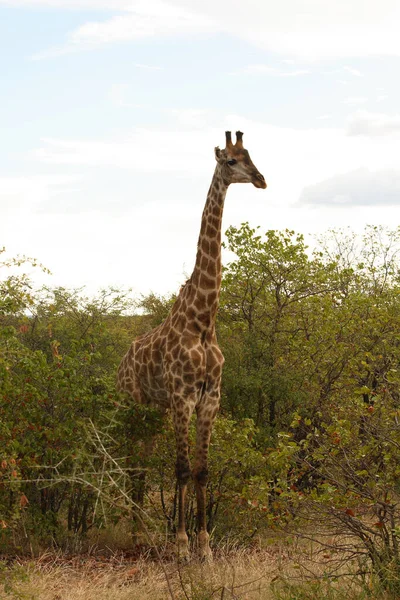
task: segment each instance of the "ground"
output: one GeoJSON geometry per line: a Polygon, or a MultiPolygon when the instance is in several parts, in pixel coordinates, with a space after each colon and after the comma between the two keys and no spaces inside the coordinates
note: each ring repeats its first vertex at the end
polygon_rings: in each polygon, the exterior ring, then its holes
{"type": "Polygon", "coordinates": [[[162,563],[146,553],[136,557],[130,553],[117,553],[110,556],[91,554],[70,557],[47,553],[36,559],[18,558],[4,562],[1,574],[3,584],[0,588],[0,599],[5,600],[111,600],[165,600],[169,598],[177,600],[205,600],[213,598],[237,598],[249,600],[272,600],[274,596],[270,589],[270,582],[278,576],[286,557],[275,547],[267,551],[242,550],[237,549],[219,549],[212,565],[195,562],[180,567],[166,551],[162,563]]]}
{"type": "Polygon", "coordinates": [[[110,545],[95,543],[75,552],[42,552],[37,556],[0,556],[0,600],[372,600],[397,600],[399,594],[384,592],[367,572],[362,578],[355,576],[356,565],[348,561],[336,560],[334,553],[320,552],[316,543],[297,537],[285,538],[279,535],[254,541],[252,546],[243,547],[231,542],[213,548],[214,559],[212,563],[202,563],[194,558],[187,564],[177,564],[175,553],[175,544],[168,542],[152,548],[143,545],[111,551],[113,536],[107,535],[110,545]]]}

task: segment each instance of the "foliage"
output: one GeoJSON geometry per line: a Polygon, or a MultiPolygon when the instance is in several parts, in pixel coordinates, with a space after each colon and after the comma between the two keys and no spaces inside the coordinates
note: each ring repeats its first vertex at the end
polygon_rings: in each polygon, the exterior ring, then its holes
{"type": "Polygon", "coordinates": [[[399,334],[400,296],[398,263],[399,231],[386,231],[378,227],[370,227],[361,241],[346,233],[334,232],[308,257],[302,237],[290,232],[267,232],[265,239],[245,223],[241,228],[228,230],[228,246],[239,258],[225,270],[220,327],[220,337],[227,360],[224,383],[224,406],[231,414],[252,417],[259,428],[258,444],[271,446],[268,456],[271,512],[281,526],[295,518],[311,538],[326,533],[347,536],[348,542],[334,544],[338,559],[358,558],[361,572],[368,564],[390,591],[399,586],[399,441],[399,334]],[[315,526],[322,519],[324,527],[315,526]]]}
{"type": "Polygon", "coordinates": [[[298,362],[301,357],[298,352],[309,334],[307,327],[308,312],[315,310],[314,304],[327,296],[334,284],[328,277],[332,269],[331,265],[324,265],[320,257],[308,258],[303,237],[291,231],[277,232],[268,230],[264,240],[258,231],[245,224],[239,229],[232,227],[227,230],[227,248],[239,257],[225,269],[221,301],[220,328],[220,337],[227,363],[224,381],[224,403],[231,414],[250,417],[269,434],[290,422],[292,411],[306,400],[303,385],[304,374],[298,362]],[[287,369],[288,358],[295,368],[287,369]]]}
{"type": "MultiPolygon", "coordinates": [[[[115,327],[130,304],[129,300],[115,290],[102,291],[96,299],[87,299],[78,292],[70,292],[63,289],[45,290],[35,294],[26,275],[13,274],[0,283],[1,306],[0,321],[0,434],[2,451],[1,466],[2,489],[0,496],[2,538],[6,543],[21,512],[29,512],[31,518],[26,524],[25,535],[29,535],[31,530],[57,540],[60,510],[65,515],[68,530],[85,532],[92,524],[90,515],[94,500],[93,495],[66,482],[51,486],[55,467],[61,475],[69,475],[81,459],[81,453],[87,420],[92,419],[100,425],[115,401],[115,369],[119,358],[130,342],[122,328],[115,327]]],[[[14,260],[2,266],[17,265],[14,260]]]]}
{"type": "MultiPolygon", "coordinates": [[[[344,231],[331,231],[310,250],[301,235],[291,231],[260,231],[246,224],[227,230],[226,247],[234,257],[224,270],[217,333],[225,358],[221,414],[213,430],[207,514],[215,540],[229,535],[245,543],[268,530],[297,527],[303,537],[317,538],[324,553],[327,538],[334,565],[351,559],[360,574],[372,571],[388,591],[399,589],[399,496],[400,324],[399,231],[370,226],[361,238],[344,231]]],[[[173,532],[176,507],[172,427],[155,412],[133,405],[115,394],[115,368],[135,335],[147,331],[166,317],[174,298],[150,295],[135,303],[117,290],[101,291],[95,299],[60,288],[34,291],[28,277],[17,270],[33,261],[18,259],[1,263],[0,304],[0,436],[2,444],[0,502],[3,546],[9,544],[12,534],[22,523],[29,539],[32,531],[61,544],[65,530],[81,533],[104,523],[96,494],[106,468],[115,460],[122,474],[118,484],[128,495],[145,494],[145,507],[161,531],[166,523],[173,532]],[[153,457],[146,456],[148,444],[156,432],[153,457]],[[147,470],[146,486],[139,473],[139,468],[147,470]],[[76,474],[88,474],[85,486],[76,474]],[[99,432],[100,440],[95,441],[90,431],[99,432]],[[100,441],[109,458],[104,462],[100,441]]],[[[194,534],[194,505],[188,502],[189,531],[194,534]]],[[[125,513],[122,504],[108,512],[115,521],[125,513]]]]}

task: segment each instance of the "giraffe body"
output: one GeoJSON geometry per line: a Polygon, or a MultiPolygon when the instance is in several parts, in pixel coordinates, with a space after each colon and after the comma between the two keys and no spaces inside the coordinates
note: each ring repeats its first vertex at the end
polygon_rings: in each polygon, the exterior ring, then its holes
{"type": "Polygon", "coordinates": [[[192,275],[182,288],[166,320],[153,330],[135,339],[120,365],[117,380],[119,390],[127,392],[138,403],[157,405],[162,409],[171,409],[175,432],[177,451],[176,471],[179,487],[179,497],[177,539],[178,553],[185,558],[188,554],[188,541],[185,529],[184,513],[187,484],[191,475],[193,476],[197,501],[197,534],[200,557],[206,559],[211,557],[206,526],[206,487],[208,476],[207,458],[212,428],[219,406],[222,369],[224,358],[218,345],[215,330],[215,322],[218,306],[221,281],[221,232],[224,201],[229,184],[237,182],[251,182],[257,187],[266,188],[265,180],[255,167],[243,146],[241,132],[237,132],[237,142],[233,146],[230,132],[226,132],[226,146],[225,150],[215,149],[217,164],[203,213],[195,266],[192,275]],[[195,410],[197,414],[197,426],[195,464],[192,472],[189,460],[188,433],[190,420],[195,410]]]}

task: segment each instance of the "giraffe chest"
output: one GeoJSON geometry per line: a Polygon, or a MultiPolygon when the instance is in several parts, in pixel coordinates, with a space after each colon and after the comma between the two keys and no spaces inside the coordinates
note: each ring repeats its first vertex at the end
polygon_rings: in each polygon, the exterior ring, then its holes
{"type": "Polygon", "coordinates": [[[183,343],[176,346],[172,346],[170,350],[166,352],[165,377],[172,395],[193,396],[196,401],[200,400],[206,388],[214,382],[220,380],[222,368],[223,360],[222,354],[216,342],[211,344],[207,341],[202,341],[200,337],[195,337],[183,338],[183,343]]]}
{"type": "Polygon", "coordinates": [[[172,397],[179,395],[183,397],[192,396],[196,402],[200,399],[207,384],[220,380],[223,358],[215,339],[204,340],[198,336],[173,333],[165,338],[144,340],[135,347],[135,371],[142,401],[150,403],[155,403],[166,408],[170,406],[172,397]]]}

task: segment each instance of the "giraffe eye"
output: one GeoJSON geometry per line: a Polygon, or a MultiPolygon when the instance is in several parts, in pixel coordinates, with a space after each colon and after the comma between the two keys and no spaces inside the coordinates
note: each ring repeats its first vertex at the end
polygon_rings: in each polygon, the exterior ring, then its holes
{"type": "Polygon", "coordinates": [[[227,164],[230,166],[232,166],[236,164],[238,162],[234,159],[230,159],[232,160],[227,161],[227,164]]]}

